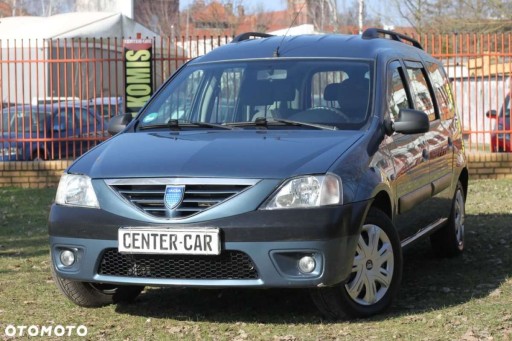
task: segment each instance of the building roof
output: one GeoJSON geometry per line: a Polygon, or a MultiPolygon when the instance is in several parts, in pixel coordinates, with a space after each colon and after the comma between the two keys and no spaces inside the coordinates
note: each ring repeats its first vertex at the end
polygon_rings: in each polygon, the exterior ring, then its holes
{"type": "Polygon", "coordinates": [[[196,22],[204,22],[227,21],[234,19],[234,14],[224,5],[216,1],[212,1],[212,2],[204,6],[197,6],[197,10],[194,11],[190,14],[193,21],[196,22]]]}
{"type": "Polygon", "coordinates": [[[69,38],[97,38],[101,37],[105,38],[109,37],[113,38],[134,37],[139,33],[144,37],[153,37],[158,35],[120,13],[108,12],[74,12],[44,17],[26,16],[12,17],[8,17],[0,19],[0,39],[46,39],[69,38]]]}

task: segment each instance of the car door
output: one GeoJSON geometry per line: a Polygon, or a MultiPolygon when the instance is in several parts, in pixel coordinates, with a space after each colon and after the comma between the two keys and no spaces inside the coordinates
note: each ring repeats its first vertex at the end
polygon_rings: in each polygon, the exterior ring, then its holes
{"type": "Polygon", "coordinates": [[[450,83],[442,67],[436,63],[430,62],[425,62],[426,70],[431,84],[430,89],[435,104],[436,112],[436,120],[431,123],[430,131],[428,136],[431,180],[434,200],[432,201],[433,209],[436,213],[438,219],[442,219],[448,217],[450,213],[451,203],[455,182],[454,174],[455,154],[455,144],[462,139],[459,127],[460,123],[455,115],[456,111],[455,103],[451,94],[450,83]]]}
{"type": "MultiPolygon", "coordinates": [[[[424,226],[429,219],[423,212],[424,205],[431,196],[428,155],[428,146],[424,134],[411,134],[393,133],[391,140],[388,145],[394,166],[395,172],[393,186],[396,193],[395,212],[394,221],[401,239],[405,240],[416,232],[419,226],[424,226]]],[[[400,61],[394,61],[388,65],[388,76],[387,87],[389,120],[393,121],[398,118],[400,109],[415,109],[415,99],[409,85],[406,68],[400,61]]]]}
{"type": "Polygon", "coordinates": [[[63,106],[59,106],[53,109],[52,121],[53,125],[53,135],[52,154],[56,158],[72,157],[74,154],[75,137],[79,135],[79,122],[73,107],[63,106]]]}
{"type": "Polygon", "coordinates": [[[96,144],[96,133],[102,131],[103,125],[94,114],[85,108],[68,105],[54,109],[53,120],[53,133],[55,141],[53,145],[54,150],[53,155],[59,158],[64,157],[75,157],[82,154],[96,144]]]}
{"type": "Polygon", "coordinates": [[[79,127],[77,137],[80,141],[75,144],[78,156],[82,154],[96,145],[107,135],[105,129],[106,125],[99,115],[98,115],[91,109],[81,107],[79,108],[75,108],[75,113],[79,118],[79,127]]]}
{"type": "Polygon", "coordinates": [[[442,219],[448,217],[450,206],[449,202],[442,200],[443,196],[449,195],[452,178],[453,141],[447,128],[440,116],[440,112],[437,99],[434,92],[434,88],[425,68],[422,63],[416,62],[407,62],[406,65],[411,86],[416,97],[415,108],[424,111],[429,117],[430,126],[429,131],[425,135],[428,148],[428,159],[432,198],[428,203],[426,210],[429,214],[429,224],[436,224],[442,222],[442,219]]]}

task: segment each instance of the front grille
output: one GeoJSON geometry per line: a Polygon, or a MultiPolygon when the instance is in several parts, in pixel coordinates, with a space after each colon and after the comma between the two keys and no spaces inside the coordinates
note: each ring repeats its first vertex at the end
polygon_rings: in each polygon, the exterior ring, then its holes
{"type": "Polygon", "coordinates": [[[127,183],[113,181],[110,185],[114,190],[127,200],[140,209],[153,216],[164,218],[184,218],[208,209],[225,201],[238,194],[250,186],[249,184],[192,184],[182,183],[185,187],[183,199],[179,205],[172,210],[167,209],[164,203],[164,197],[167,183],[144,183],[144,181],[137,183],[130,181],[127,183]]]}
{"type": "Polygon", "coordinates": [[[258,279],[258,273],[248,255],[239,251],[224,251],[218,256],[162,255],[135,255],[121,254],[115,249],[107,249],[103,256],[99,267],[98,274],[105,275],[131,277],[176,279],[258,279]]]}

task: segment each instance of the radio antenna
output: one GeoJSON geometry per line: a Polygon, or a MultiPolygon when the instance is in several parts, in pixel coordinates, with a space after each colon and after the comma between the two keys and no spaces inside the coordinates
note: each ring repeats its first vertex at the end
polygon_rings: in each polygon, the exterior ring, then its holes
{"type": "Polygon", "coordinates": [[[285,33],[285,34],[281,40],[281,41],[274,52],[273,56],[276,57],[280,57],[280,48],[285,38],[288,34],[291,28],[295,23],[298,17],[301,13],[303,9],[306,4],[306,1],[304,1],[301,6],[299,10],[296,14],[290,25],[285,33]]]}

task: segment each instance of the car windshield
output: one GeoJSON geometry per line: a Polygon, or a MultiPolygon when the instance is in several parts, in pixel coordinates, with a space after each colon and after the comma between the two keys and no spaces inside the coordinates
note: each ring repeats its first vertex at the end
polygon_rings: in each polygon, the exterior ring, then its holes
{"type": "Polygon", "coordinates": [[[309,128],[319,125],[331,126],[336,129],[361,129],[367,122],[371,104],[372,72],[369,61],[338,59],[283,59],[277,60],[258,60],[231,62],[201,63],[187,66],[169,82],[149,104],[139,117],[139,128],[144,129],[169,125],[174,126],[189,123],[203,123],[230,126],[250,127],[252,123],[264,123],[278,122],[282,124],[303,123],[293,125],[309,128]]]}
{"type": "Polygon", "coordinates": [[[2,112],[2,125],[1,129],[3,133],[20,133],[25,132],[25,133],[43,132],[47,127],[49,114],[43,111],[39,111],[37,107],[13,107],[15,108],[4,109],[2,112]]]}

